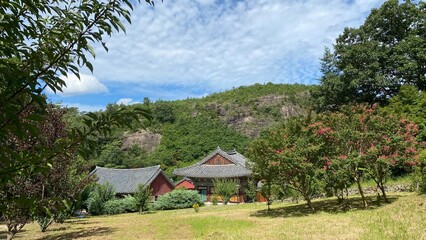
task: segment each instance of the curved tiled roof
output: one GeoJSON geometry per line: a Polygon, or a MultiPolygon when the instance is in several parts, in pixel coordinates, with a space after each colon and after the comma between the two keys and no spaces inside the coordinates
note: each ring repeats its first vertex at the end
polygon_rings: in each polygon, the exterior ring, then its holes
{"type": "MultiPolygon", "coordinates": [[[[138,184],[150,185],[154,180],[162,171],[159,165],[150,167],[130,169],[116,169],[100,167],[96,166],[96,168],[89,174],[95,174],[98,178],[98,184],[104,184],[107,182],[114,186],[116,193],[134,193],[137,189],[138,184]]],[[[174,184],[166,177],[170,183],[174,186],[174,184]]]]}
{"type": "Polygon", "coordinates": [[[197,163],[191,166],[177,169],[173,170],[173,174],[180,176],[198,178],[227,178],[248,176],[252,174],[252,171],[246,167],[246,163],[247,159],[242,155],[234,150],[230,152],[226,152],[218,147],[217,149],[197,163]],[[232,163],[230,164],[216,165],[204,164],[209,160],[218,154],[232,163]]]}

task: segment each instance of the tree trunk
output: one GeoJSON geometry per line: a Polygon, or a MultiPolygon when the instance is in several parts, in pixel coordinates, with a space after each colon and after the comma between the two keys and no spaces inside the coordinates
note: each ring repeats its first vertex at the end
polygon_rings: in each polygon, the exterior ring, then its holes
{"type": "Polygon", "coordinates": [[[10,222],[8,223],[7,228],[8,226],[7,240],[12,240],[16,233],[17,233],[25,226],[26,222],[25,220],[25,223],[15,224],[14,224],[10,222]]]}
{"type": "Polygon", "coordinates": [[[344,201],[345,207],[346,209],[350,209],[351,208],[350,203],[349,197],[349,193],[347,184],[344,185],[345,192],[344,195],[345,193],[344,201]]]}
{"type": "Polygon", "coordinates": [[[13,238],[16,233],[17,232],[10,232],[10,230],[7,234],[7,240],[12,240],[13,238]]]}
{"type": "Polygon", "coordinates": [[[345,189],[346,199],[349,200],[349,193],[347,184],[345,184],[344,188],[345,186],[345,189]]]}
{"type": "Polygon", "coordinates": [[[44,232],[46,232],[47,228],[53,223],[54,219],[53,216],[46,225],[42,227],[41,231],[44,232]]]}
{"type": "Polygon", "coordinates": [[[364,209],[365,208],[369,207],[368,206],[368,204],[366,200],[361,186],[360,177],[358,176],[356,176],[355,179],[357,183],[359,193],[360,193],[362,200],[364,209]]]}
{"type": "Polygon", "coordinates": [[[269,212],[270,210],[270,206],[272,203],[272,202],[269,197],[267,200],[267,208],[269,212]]]}
{"type": "Polygon", "coordinates": [[[315,210],[312,204],[310,197],[306,195],[304,195],[304,198],[307,202],[307,204],[309,208],[313,213],[315,210]]]}
{"type": "Polygon", "coordinates": [[[385,189],[383,183],[379,183],[381,184],[378,184],[379,189],[381,190],[385,203],[389,203],[389,201],[388,201],[385,189]]]}

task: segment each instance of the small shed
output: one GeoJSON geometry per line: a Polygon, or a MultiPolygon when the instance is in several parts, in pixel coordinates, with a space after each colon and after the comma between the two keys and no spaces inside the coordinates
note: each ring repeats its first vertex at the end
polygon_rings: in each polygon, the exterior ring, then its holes
{"type": "Polygon", "coordinates": [[[184,188],[190,190],[195,190],[195,186],[192,180],[186,177],[185,178],[176,183],[176,187],[174,188],[184,188]]]}
{"type": "Polygon", "coordinates": [[[108,182],[114,187],[117,195],[134,194],[137,190],[138,185],[141,184],[149,186],[152,190],[152,196],[155,198],[168,192],[172,191],[175,187],[173,183],[164,173],[161,169],[159,165],[143,168],[126,169],[122,169],[106,168],[97,166],[90,174],[96,175],[98,179],[97,182],[100,184],[104,184],[108,182]]]}

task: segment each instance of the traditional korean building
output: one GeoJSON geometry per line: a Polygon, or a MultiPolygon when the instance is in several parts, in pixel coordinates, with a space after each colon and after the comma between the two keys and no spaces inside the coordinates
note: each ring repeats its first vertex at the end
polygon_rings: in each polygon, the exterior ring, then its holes
{"type": "Polygon", "coordinates": [[[175,188],[177,189],[178,188],[184,188],[190,190],[195,190],[195,186],[192,180],[186,177],[185,178],[179,181],[175,184],[175,188]]]}
{"type": "Polygon", "coordinates": [[[152,195],[155,199],[159,196],[169,192],[173,190],[175,186],[171,180],[164,174],[159,165],[155,166],[143,168],[125,169],[117,169],[100,167],[96,166],[96,168],[90,173],[96,175],[98,179],[97,182],[100,184],[104,184],[107,182],[114,186],[117,195],[134,194],[137,190],[139,184],[150,186],[152,190],[152,195]]]}
{"type": "Polygon", "coordinates": [[[198,190],[203,197],[205,201],[211,201],[211,197],[213,196],[214,192],[213,179],[234,179],[239,181],[240,185],[238,194],[231,198],[231,202],[245,202],[246,198],[244,191],[247,185],[248,178],[252,175],[252,171],[246,167],[247,158],[246,158],[235,150],[226,152],[218,147],[217,149],[197,163],[187,167],[177,169],[173,170],[173,174],[191,179],[195,186],[196,190],[198,190]]]}

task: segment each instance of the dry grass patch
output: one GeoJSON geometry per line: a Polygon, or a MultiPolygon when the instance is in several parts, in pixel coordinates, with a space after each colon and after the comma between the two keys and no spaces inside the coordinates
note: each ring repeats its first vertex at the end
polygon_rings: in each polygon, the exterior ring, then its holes
{"type": "MultiPolygon", "coordinates": [[[[268,212],[264,204],[247,204],[224,206],[208,206],[200,208],[200,212],[196,213],[193,209],[162,211],[149,214],[125,214],[112,216],[92,217],[84,219],[72,219],[63,224],[55,224],[45,233],[39,232],[37,224],[32,223],[25,227],[23,232],[18,234],[16,239],[28,239],[32,240],[47,239],[51,240],[66,239],[168,239],[295,239],[426,239],[426,196],[419,196],[415,194],[391,194],[392,204],[382,204],[376,201],[374,197],[369,197],[371,207],[367,210],[362,210],[358,197],[351,199],[351,204],[347,205],[338,204],[336,200],[332,199],[318,200],[314,202],[317,212],[311,213],[303,203],[297,204],[282,203],[273,205],[272,210],[268,212]]],[[[0,237],[5,234],[0,230],[0,237]]]]}

